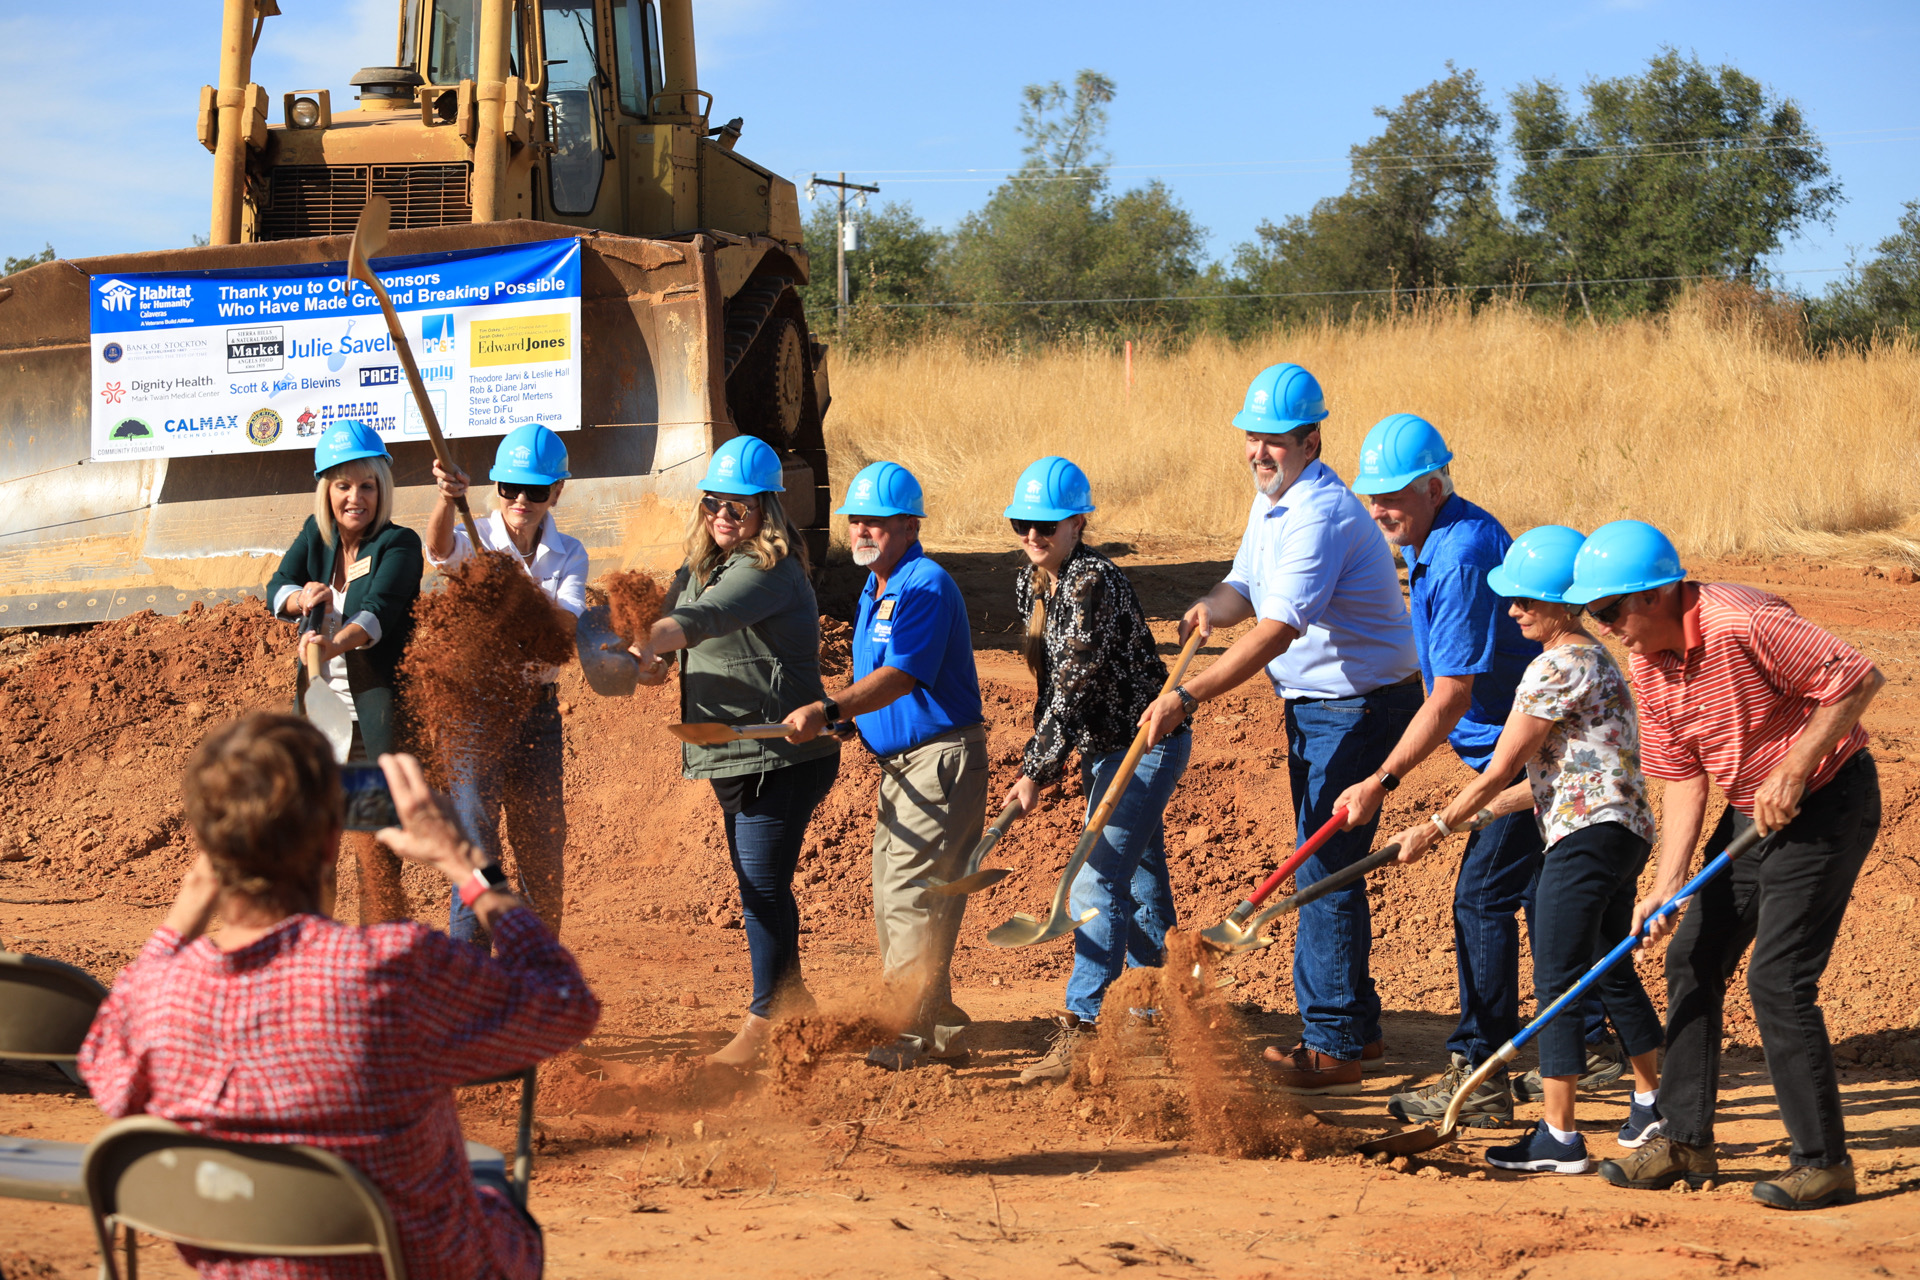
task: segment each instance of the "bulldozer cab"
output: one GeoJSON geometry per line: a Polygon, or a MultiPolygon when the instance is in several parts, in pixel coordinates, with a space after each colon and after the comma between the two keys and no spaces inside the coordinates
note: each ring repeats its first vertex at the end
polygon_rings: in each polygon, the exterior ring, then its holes
{"type": "MultiPolygon", "coordinates": [[[[737,152],[743,122],[710,125],[712,95],[698,84],[692,0],[398,0],[393,63],[356,70],[357,104],[334,104],[327,90],[288,86],[273,93],[251,80],[252,54],[285,0],[224,0],[219,84],[202,89],[197,138],[215,156],[209,246],[46,263],[0,282],[0,474],[12,500],[0,524],[0,627],[100,620],[147,607],[170,612],[260,590],[313,500],[311,460],[291,427],[276,447],[137,457],[99,447],[97,404],[122,388],[101,383],[102,335],[91,330],[89,306],[126,276],[195,282],[251,271],[292,272],[342,264],[361,208],[377,193],[391,202],[394,257],[483,252],[572,237],[580,244],[576,411],[560,422],[573,462],[563,523],[588,546],[594,570],[675,567],[685,518],[712,449],[742,431],[767,439],[784,459],[787,509],[818,565],[827,551],[826,347],[813,339],[798,293],[809,272],[794,185],[737,152]]],[[[430,450],[402,433],[403,404],[378,409],[394,462],[397,522],[418,523],[433,500],[430,450]]],[[[356,415],[384,389],[272,405],[292,425],[356,415]]],[[[502,430],[447,429],[468,473],[483,476],[502,430]]],[[[475,327],[423,316],[413,342],[474,342],[475,327]]],[[[202,405],[200,421],[245,423],[261,407],[236,391],[230,404],[202,405]]],[[[211,347],[230,350],[235,338],[208,330],[211,347]]],[[[289,336],[287,375],[303,345],[289,336]]]]}

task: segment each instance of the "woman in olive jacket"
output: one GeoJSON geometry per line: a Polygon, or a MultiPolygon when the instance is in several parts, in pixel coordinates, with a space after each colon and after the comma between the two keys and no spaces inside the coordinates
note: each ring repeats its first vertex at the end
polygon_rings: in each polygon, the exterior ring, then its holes
{"type": "MultiPolygon", "coordinates": [[[[668,594],[672,609],[632,651],[640,662],[642,683],[661,684],[669,672],[663,653],[681,650],[681,719],[689,723],[776,723],[796,708],[825,698],[819,667],[820,620],[800,535],[790,525],[780,502],[781,466],[773,449],[753,437],[740,436],[717,449],[702,484],[706,494],[689,522],[686,558],[668,594]]],[[[779,739],[740,740],[715,746],[683,745],[684,777],[710,780],[723,815],[731,862],[737,878],[751,957],[753,995],[743,1029],[711,1060],[729,1066],[750,1066],[765,1046],[776,997],[802,1007],[808,1002],[800,975],[798,910],[791,885],[807,824],[838,775],[839,743],[825,736],[798,745],[779,739]]]]}
{"type": "MultiPolygon", "coordinates": [[[[267,591],[275,616],[302,621],[298,683],[304,699],[307,648],[320,649],[322,678],[349,701],[355,723],[346,759],[371,761],[402,748],[395,731],[395,673],[412,631],[412,607],[419,593],[423,569],[422,541],[413,530],[390,523],[394,492],[389,455],[374,430],[352,419],[329,426],[315,450],[316,506],[270,581],[267,591]]],[[[353,833],[361,871],[362,923],[405,917],[397,861],[367,837],[353,833]]]]}

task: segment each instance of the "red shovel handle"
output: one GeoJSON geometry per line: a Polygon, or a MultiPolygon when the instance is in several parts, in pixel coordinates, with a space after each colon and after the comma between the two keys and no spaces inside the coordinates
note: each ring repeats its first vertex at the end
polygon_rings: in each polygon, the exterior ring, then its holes
{"type": "Polygon", "coordinates": [[[1343,806],[1336,809],[1326,823],[1298,848],[1294,855],[1269,876],[1255,891],[1247,901],[1256,908],[1293,872],[1341,829],[1349,811],[1343,806]]]}

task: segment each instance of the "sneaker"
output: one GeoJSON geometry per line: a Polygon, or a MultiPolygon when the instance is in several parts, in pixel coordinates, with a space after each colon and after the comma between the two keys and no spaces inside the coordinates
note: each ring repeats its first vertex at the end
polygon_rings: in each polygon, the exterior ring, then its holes
{"type": "Polygon", "coordinates": [[[1556,1139],[1543,1119],[1520,1143],[1490,1148],[1485,1154],[1486,1161],[1494,1167],[1508,1170],[1578,1174],[1587,1172],[1591,1165],[1583,1136],[1576,1133],[1571,1143],[1563,1143],[1556,1139]]]}
{"type": "Polygon", "coordinates": [[[1631,1104],[1628,1118],[1619,1129],[1618,1144],[1627,1149],[1638,1149],[1662,1128],[1664,1121],[1656,1103],[1643,1105],[1634,1100],[1631,1104]]]}
{"type": "MultiPolygon", "coordinates": [[[[1475,1070],[1462,1055],[1454,1054],[1448,1069],[1439,1080],[1423,1087],[1392,1095],[1387,1108],[1393,1117],[1404,1122],[1436,1121],[1443,1118],[1455,1094],[1475,1070]]],[[[1472,1127],[1486,1127],[1513,1124],[1513,1095],[1507,1071],[1501,1070],[1491,1075],[1463,1102],[1459,1115],[1461,1124],[1472,1127]]]]}
{"type": "Polygon", "coordinates": [[[927,1054],[923,1046],[916,1040],[902,1036],[890,1044],[872,1047],[866,1056],[866,1061],[871,1065],[898,1072],[917,1068],[927,1060],[927,1054]]]}
{"type": "Polygon", "coordinates": [[[1854,1201],[1857,1191],[1853,1162],[1849,1158],[1836,1165],[1823,1168],[1801,1165],[1791,1167],[1782,1177],[1756,1184],[1752,1192],[1754,1198],[1771,1207],[1788,1210],[1811,1210],[1854,1201]]]}
{"type": "MultiPolygon", "coordinates": [[[[1611,1038],[1586,1045],[1585,1067],[1577,1082],[1578,1093],[1597,1094],[1620,1079],[1626,1070],[1627,1064],[1624,1053],[1617,1041],[1611,1038]]],[[[1538,1100],[1545,1095],[1538,1068],[1524,1074],[1512,1087],[1517,1102],[1526,1103],[1538,1100]]]]}
{"type": "Polygon", "coordinates": [[[1348,1096],[1361,1092],[1361,1059],[1340,1060],[1311,1049],[1301,1042],[1284,1054],[1270,1046],[1262,1055],[1270,1065],[1275,1085],[1280,1091],[1301,1096],[1348,1096]]]}
{"type": "Polygon", "coordinates": [[[1664,1133],[1655,1133],[1638,1149],[1623,1159],[1602,1161],[1597,1172],[1609,1183],[1619,1187],[1650,1190],[1666,1190],[1683,1179],[1695,1189],[1717,1177],[1717,1160],[1711,1147],[1696,1147],[1673,1140],[1664,1133]]]}
{"type": "Polygon", "coordinates": [[[1058,1020],[1058,1028],[1051,1034],[1046,1052],[1039,1060],[1022,1070],[1018,1080],[1022,1085],[1066,1080],[1071,1074],[1076,1044],[1082,1035],[1090,1037],[1094,1034],[1095,1024],[1083,1021],[1069,1012],[1058,1020]]]}

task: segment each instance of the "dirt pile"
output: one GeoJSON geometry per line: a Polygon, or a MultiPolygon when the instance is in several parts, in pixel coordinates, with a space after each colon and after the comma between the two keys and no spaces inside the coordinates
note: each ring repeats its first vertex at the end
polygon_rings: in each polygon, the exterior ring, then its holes
{"type": "Polygon", "coordinates": [[[494,746],[523,722],[539,694],[538,675],[545,668],[567,665],[575,649],[559,611],[512,556],[500,552],[479,551],[438,592],[424,593],[414,605],[415,630],[399,669],[409,710],[427,733],[442,780],[450,760],[494,746]]]}
{"type": "Polygon", "coordinates": [[[648,635],[663,611],[666,588],[651,574],[640,571],[620,571],[608,575],[600,584],[608,599],[611,627],[629,647],[635,645],[648,635]]]}

